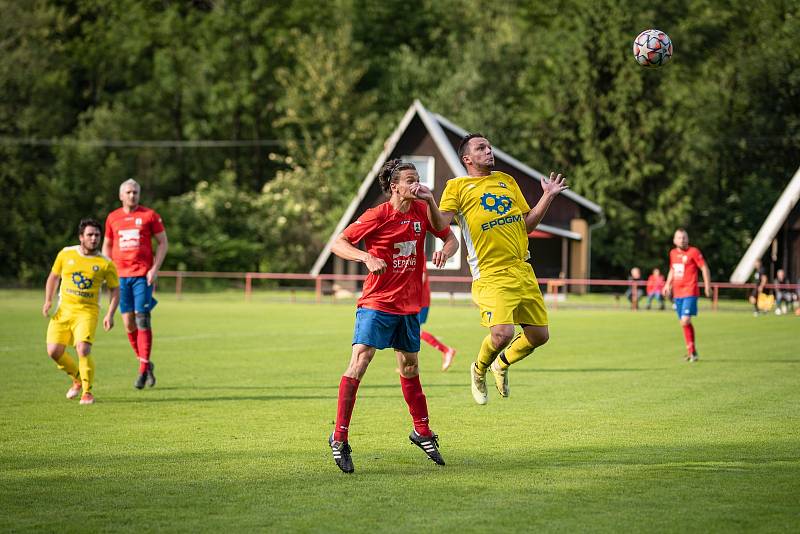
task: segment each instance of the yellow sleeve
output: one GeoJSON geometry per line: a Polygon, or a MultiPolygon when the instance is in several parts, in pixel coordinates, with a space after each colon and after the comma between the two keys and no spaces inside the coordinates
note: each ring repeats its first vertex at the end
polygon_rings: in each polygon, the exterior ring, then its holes
{"type": "Polygon", "coordinates": [[[110,290],[119,286],[119,279],[115,264],[110,260],[107,265],[105,279],[105,283],[110,290]]]}
{"type": "Polygon", "coordinates": [[[440,211],[458,213],[460,209],[460,197],[457,184],[455,179],[447,180],[439,205],[440,211]]]}
{"type": "Polygon", "coordinates": [[[514,194],[515,194],[519,208],[523,214],[527,214],[531,209],[520,188],[517,182],[513,177],[509,177],[513,185],[514,194]]]}
{"type": "Polygon", "coordinates": [[[60,276],[62,272],[62,266],[64,250],[63,252],[63,248],[58,254],[51,268],[52,273],[60,276]]]}

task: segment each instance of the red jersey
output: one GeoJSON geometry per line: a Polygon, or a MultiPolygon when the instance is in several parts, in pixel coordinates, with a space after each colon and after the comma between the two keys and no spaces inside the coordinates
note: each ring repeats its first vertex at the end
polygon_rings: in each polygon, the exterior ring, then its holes
{"type": "Polygon", "coordinates": [[[429,276],[427,271],[426,260],[423,264],[423,286],[422,288],[420,306],[423,308],[430,306],[431,297],[430,282],[429,276]]]}
{"type": "Polygon", "coordinates": [[[665,280],[663,276],[659,274],[660,275],[651,274],[648,278],[646,284],[646,291],[648,295],[654,293],[660,293],[665,285],[665,280]]]}
{"type": "Polygon", "coordinates": [[[140,205],[130,213],[126,213],[122,207],[111,212],[106,219],[105,228],[105,240],[111,243],[111,258],[116,265],[120,277],[134,277],[145,276],[147,272],[153,265],[153,251],[151,241],[153,236],[165,230],[161,217],[153,210],[140,205]]]}
{"type": "Polygon", "coordinates": [[[343,233],[351,243],[356,244],[363,240],[367,251],[373,256],[385,260],[388,269],[381,275],[369,274],[364,283],[362,294],[357,303],[358,307],[364,307],[398,315],[410,315],[419,313],[422,297],[422,275],[425,261],[424,248],[424,241],[427,231],[445,240],[449,232],[449,227],[437,233],[430,224],[427,215],[427,205],[422,201],[413,201],[407,213],[398,212],[388,201],[364,212],[359,219],[345,229],[343,233]]]}
{"type": "Polygon", "coordinates": [[[678,248],[671,249],[669,256],[670,264],[673,273],[672,284],[673,298],[679,298],[695,296],[699,296],[698,275],[698,270],[705,265],[704,259],[700,250],[695,247],[690,246],[685,250],[678,248]]]}

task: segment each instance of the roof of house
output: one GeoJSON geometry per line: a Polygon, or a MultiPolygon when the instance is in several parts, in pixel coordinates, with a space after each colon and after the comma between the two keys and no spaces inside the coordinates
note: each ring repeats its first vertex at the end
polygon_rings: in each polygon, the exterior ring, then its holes
{"type": "MultiPolygon", "coordinates": [[[[424,125],[449,168],[453,176],[465,176],[467,173],[459,158],[455,148],[448,139],[444,129],[449,130],[459,137],[464,137],[468,132],[440,115],[428,111],[419,100],[415,100],[384,144],[384,149],[377,158],[370,171],[365,177],[355,195],[340,219],[338,224],[310,271],[312,275],[318,275],[330,256],[333,242],[344,229],[367,194],[382,166],[392,153],[414,117],[418,116],[424,125]]],[[[542,173],[530,167],[497,148],[493,147],[494,156],[526,174],[542,180],[546,178],[542,173]]],[[[594,213],[602,213],[600,206],[569,190],[560,193],[594,213]]],[[[579,234],[552,227],[546,227],[548,232],[575,238],[579,234]]]]}
{"type": "Polygon", "coordinates": [[[800,167],[794,175],[781,195],[735,269],[729,280],[733,283],[743,283],[747,282],[754,269],[754,262],[762,257],[800,198],[800,167]]]}

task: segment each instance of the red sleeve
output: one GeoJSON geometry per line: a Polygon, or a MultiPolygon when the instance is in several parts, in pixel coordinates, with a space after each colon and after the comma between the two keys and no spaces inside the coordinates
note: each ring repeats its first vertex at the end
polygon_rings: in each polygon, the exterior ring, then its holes
{"type": "Polygon", "coordinates": [[[695,248],[693,250],[693,258],[695,262],[698,266],[702,268],[705,264],[705,262],[702,254],[699,249],[695,248]]]}
{"type": "Polygon", "coordinates": [[[165,229],[160,215],[153,210],[151,220],[151,231],[152,235],[158,234],[164,231],[165,229]]]}
{"type": "Polygon", "coordinates": [[[348,226],[343,232],[344,236],[354,245],[361,241],[364,237],[376,228],[380,222],[378,214],[375,209],[368,209],[353,223],[348,226]]]}
{"type": "Polygon", "coordinates": [[[112,219],[112,215],[110,213],[105,222],[105,230],[104,228],[105,235],[105,239],[114,241],[113,240],[114,234],[113,230],[111,226],[112,219]]]}

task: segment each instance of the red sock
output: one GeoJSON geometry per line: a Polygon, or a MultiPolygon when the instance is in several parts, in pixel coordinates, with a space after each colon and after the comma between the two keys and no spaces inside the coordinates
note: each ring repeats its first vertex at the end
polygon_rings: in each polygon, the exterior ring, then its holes
{"type": "Polygon", "coordinates": [[[342,376],[339,387],[337,412],[334,435],[334,441],[347,441],[350,422],[356,399],[356,394],[360,381],[354,378],[342,376]]]}
{"type": "Polygon", "coordinates": [[[421,339],[427,343],[441,352],[446,352],[449,348],[438,340],[435,336],[426,331],[421,331],[421,339]]]}
{"type": "Polygon", "coordinates": [[[134,353],[138,358],[138,353],[137,338],[138,330],[134,329],[133,331],[127,332],[127,337],[128,335],[129,342],[132,347],[134,351],[134,353]]]}
{"type": "Polygon", "coordinates": [[[695,334],[693,325],[691,323],[682,326],[687,348],[688,355],[692,355],[696,352],[695,343],[695,334]]]}
{"type": "Polygon", "coordinates": [[[139,348],[138,356],[140,361],[139,372],[140,374],[147,371],[149,364],[152,342],[152,330],[148,329],[146,330],[138,329],[137,344],[139,348]]]}
{"type": "Polygon", "coordinates": [[[407,402],[416,432],[421,436],[431,436],[432,433],[429,427],[429,420],[426,399],[420,383],[419,376],[411,378],[406,378],[400,375],[400,380],[403,394],[406,402],[407,402]]]}

